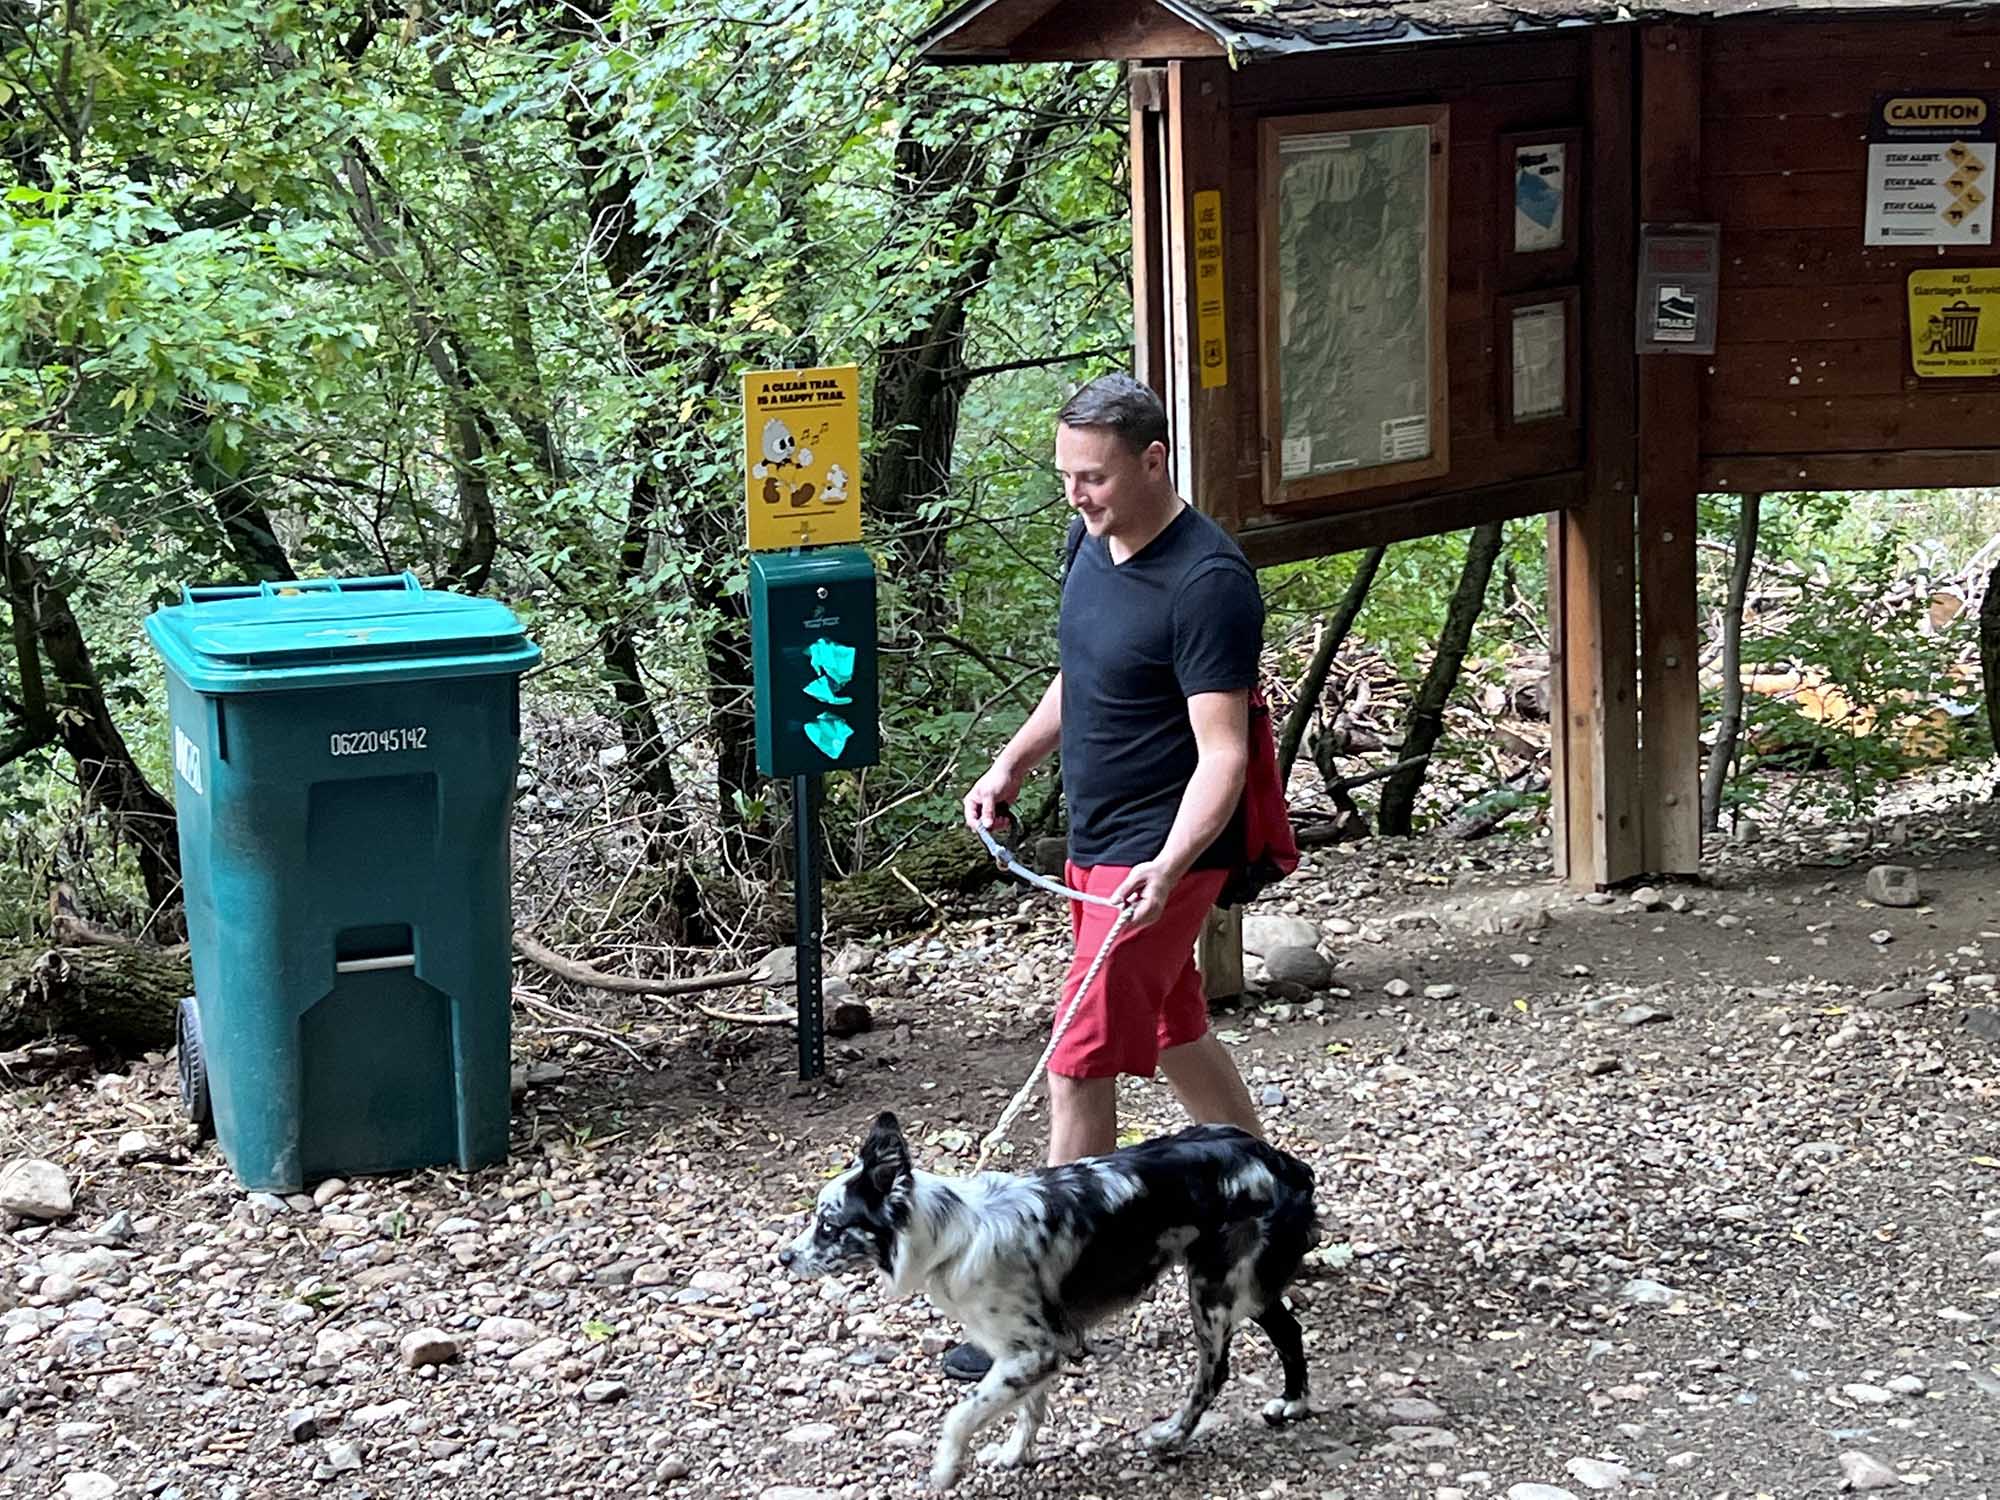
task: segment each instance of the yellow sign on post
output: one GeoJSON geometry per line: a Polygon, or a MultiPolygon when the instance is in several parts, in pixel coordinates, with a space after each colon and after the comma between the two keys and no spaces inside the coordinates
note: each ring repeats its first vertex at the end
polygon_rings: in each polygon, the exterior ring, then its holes
{"type": "Polygon", "coordinates": [[[1194,242],[1198,361],[1201,388],[1210,389],[1226,386],[1228,377],[1224,261],[1224,224],[1220,191],[1205,190],[1194,193],[1194,242]]]}
{"type": "Polygon", "coordinates": [[[1911,273],[1908,284],[1912,366],[1915,375],[1927,378],[1986,378],[2000,376],[2000,268],[1983,268],[1923,270],[1911,273]]]}
{"type": "Polygon", "coordinates": [[[860,449],[858,366],[744,373],[745,463],[749,548],[757,551],[860,541],[860,449]]]}

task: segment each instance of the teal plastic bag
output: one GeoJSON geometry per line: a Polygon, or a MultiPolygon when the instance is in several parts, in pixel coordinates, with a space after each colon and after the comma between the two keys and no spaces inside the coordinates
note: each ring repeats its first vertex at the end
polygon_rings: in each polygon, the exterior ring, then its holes
{"type": "Polygon", "coordinates": [[[816,748],[830,759],[838,758],[854,732],[852,726],[832,714],[822,714],[803,725],[805,735],[816,748]]]}

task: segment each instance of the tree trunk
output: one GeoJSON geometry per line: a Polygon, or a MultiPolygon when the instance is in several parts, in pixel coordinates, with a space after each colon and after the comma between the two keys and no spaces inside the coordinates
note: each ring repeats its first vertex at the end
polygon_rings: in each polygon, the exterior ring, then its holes
{"type": "MultiPolygon", "coordinates": [[[[919,616],[934,622],[941,611],[944,588],[944,529],[923,519],[924,507],[947,492],[963,394],[955,375],[963,367],[966,303],[946,294],[922,325],[884,341],[877,354],[872,420],[875,444],[865,483],[871,510],[900,533],[900,548],[908,564],[905,583],[919,616]]],[[[970,190],[986,172],[986,154],[956,135],[934,144],[920,125],[950,92],[950,86],[925,69],[910,75],[911,119],[897,141],[893,178],[897,216],[905,225],[945,220],[960,237],[974,230],[978,211],[970,190]]]]}
{"type": "Polygon", "coordinates": [[[0,585],[18,622],[25,616],[49,668],[48,707],[56,736],[76,766],[85,807],[106,814],[114,832],[135,853],[149,902],[159,916],[156,931],[176,932],[180,890],[179,854],[174,809],[139,770],[112,716],[84,637],[64,594],[29,552],[0,535],[0,585]]]}
{"type": "Polygon", "coordinates": [[[1473,630],[1479,617],[1504,536],[1504,522],[1485,524],[1472,533],[1463,567],[1429,671],[1412,706],[1401,751],[1405,763],[1385,784],[1378,808],[1378,830],[1385,835],[1410,836],[1414,807],[1428,768],[1430,754],[1443,735],[1443,712],[1457,683],[1473,630]]]}
{"type": "MultiPolygon", "coordinates": [[[[650,464],[642,464],[635,473],[628,497],[626,523],[619,547],[616,598],[623,605],[604,623],[601,634],[602,649],[619,710],[621,736],[637,782],[661,810],[661,833],[676,839],[685,832],[685,821],[678,806],[678,791],[672,774],[669,743],[641,674],[635,613],[639,606],[630,586],[642,574],[659,504],[659,474],[650,464]]],[[[642,430],[639,451],[646,452],[653,447],[642,430]]]]}
{"type": "MultiPolygon", "coordinates": [[[[618,707],[621,735],[638,781],[663,810],[672,809],[666,829],[685,831],[670,761],[670,737],[660,719],[641,670],[639,613],[645,606],[632,587],[643,575],[649,550],[659,524],[665,488],[681,488],[676,477],[653,467],[652,454],[664,448],[642,419],[632,437],[641,460],[631,481],[606,604],[585,604],[598,617],[601,649],[618,707]]],[[[626,312],[616,323],[625,356],[639,369],[657,369],[662,361],[642,322],[630,310],[656,288],[660,278],[650,262],[661,246],[640,228],[632,197],[636,183],[626,171],[615,167],[596,135],[596,119],[580,104],[566,118],[573,150],[587,183],[588,240],[626,312]]],[[[574,11],[573,21],[602,21],[607,7],[583,4],[574,11]]],[[[727,548],[704,553],[693,540],[691,518],[689,542],[699,556],[728,556],[727,548]]],[[[570,34],[583,40],[590,32],[579,23],[570,34]]],[[[700,507],[697,489],[689,485],[683,489],[700,507]]]]}
{"type": "Polygon", "coordinates": [[[190,479],[195,489],[207,496],[222,532],[226,551],[239,576],[231,582],[291,581],[297,576],[280,541],[261,493],[260,477],[253,460],[246,460],[243,470],[232,474],[217,462],[208,440],[213,418],[187,401],[178,406],[176,426],[188,445],[187,457],[190,479]]]}
{"type": "MultiPolygon", "coordinates": [[[[966,240],[955,276],[940,290],[932,313],[923,324],[884,344],[879,354],[873,406],[874,455],[868,471],[867,494],[872,515],[901,535],[900,549],[909,566],[901,579],[918,616],[935,625],[943,616],[950,518],[925,508],[947,494],[966,378],[963,356],[971,306],[992,275],[1000,251],[1002,224],[1026,187],[1059,122],[1076,99],[1067,81],[1015,141],[991,191],[980,201],[988,166],[987,156],[954,139],[940,146],[926,142],[923,129],[907,129],[897,148],[895,179],[901,217],[908,223],[932,223],[944,218],[966,240]]],[[[912,86],[943,92],[933,77],[919,69],[912,86]]],[[[938,105],[935,98],[921,101],[913,110],[913,124],[938,105]]]]}
{"type": "Polygon", "coordinates": [[[1722,707],[1715,740],[1704,774],[1701,815],[1703,830],[1712,833],[1719,829],[1722,795],[1741,734],[1744,699],[1741,666],[1743,613],[1756,556],[1761,510],[1761,493],[1740,496],[1740,516],[1727,604],[1724,616],[1720,670],[1723,683],[1722,707]]]}
{"type": "MultiPolygon", "coordinates": [[[[664,472],[646,466],[634,481],[619,558],[617,607],[628,612],[637,601],[629,584],[641,575],[646,546],[664,518],[680,522],[677,544],[700,562],[686,578],[694,616],[717,621],[702,641],[708,726],[716,751],[716,807],[722,833],[724,867],[746,873],[769,868],[769,843],[748,826],[741,805],[758,790],[747,594],[727,589],[740,550],[741,491],[670,469],[664,472]]],[[[678,288],[692,307],[705,301],[719,313],[740,289],[717,280],[705,262],[707,249],[686,230],[666,241],[642,228],[633,197],[638,181],[607,154],[588,106],[576,104],[567,122],[575,157],[588,183],[589,240],[621,304],[631,310],[616,326],[625,355],[638,369],[657,370],[665,360],[641,309],[650,299],[678,288]]],[[[607,660],[627,687],[620,704],[630,724],[659,722],[644,686],[636,676],[637,644],[628,615],[607,642],[607,660]]],[[[689,397],[735,405],[738,397],[728,389],[736,367],[756,363],[753,351],[711,346],[686,389],[689,397]]],[[[602,22],[609,8],[602,0],[582,0],[572,8],[574,22],[602,22]]],[[[643,422],[635,440],[642,455],[667,448],[648,440],[643,422]]],[[[577,24],[571,34],[586,42],[593,32],[577,24]]]]}
{"type": "Polygon", "coordinates": [[[1333,661],[1361,611],[1387,549],[1379,545],[1365,553],[1335,612],[1326,620],[1298,696],[1283,725],[1278,748],[1279,784],[1287,785],[1305,732],[1322,695],[1333,661]]]}
{"type": "Polygon", "coordinates": [[[192,976],[186,951],[120,946],[95,946],[74,948],[26,949],[0,955],[0,1045],[19,1045],[55,1034],[72,1035],[92,1046],[129,1056],[170,1047],[175,1039],[178,1002],[192,993],[192,976]]]}
{"type": "Polygon", "coordinates": [[[463,368],[446,363],[440,370],[440,377],[450,383],[445,390],[445,434],[458,500],[458,539],[438,582],[444,587],[474,594],[482,592],[489,581],[498,546],[498,519],[488,474],[487,456],[498,447],[493,427],[473,410],[471,383],[463,368]]]}

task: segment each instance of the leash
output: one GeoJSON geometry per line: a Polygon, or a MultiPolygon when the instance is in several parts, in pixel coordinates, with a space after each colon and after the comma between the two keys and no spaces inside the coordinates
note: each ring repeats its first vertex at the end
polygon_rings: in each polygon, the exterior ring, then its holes
{"type": "Polygon", "coordinates": [[[991,1156],[1028,1103],[1049,1062],[1132,913],[1131,907],[1106,897],[1079,891],[1024,867],[1012,853],[994,839],[984,827],[974,828],[999,867],[1040,890],[1081,902],[1113,908],[1118,914],[1030,1075],[1002,1112],[993,1130],[982,1140],[973,1171],[975,1175],[985,1170],[991,1156]]]}
{"type": "Polygon", "coordinates": [[[1121,904],[1107,897],[1075,890],[1057,881],[1033,871],[1021,864],[1014,854],[994,839],[985,827],[976,827],[976,832],[999,867],[1037,888],[1052,894],[1087,903],[1120,909],[1121,904]]]}

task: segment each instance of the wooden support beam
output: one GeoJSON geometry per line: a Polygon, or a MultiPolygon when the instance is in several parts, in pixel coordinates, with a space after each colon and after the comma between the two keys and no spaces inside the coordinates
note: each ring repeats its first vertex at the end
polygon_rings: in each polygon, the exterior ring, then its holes
{"type": "MultiPolygon", "coordinates": [[[[1220,384],[1205,382],[1200,367],[1200,332],[1197,316],[1197,195],[1220,194],[1220,225],[1228,222],[1238,184],[1229,179],[1229,107],[1231,74],[1223,61],[1176,62],[1167,64],[1168,169],[1166,243],[1169,336],[1172,353],[1172,416],[1176,446],[1176,479],[1183,495],[1205,513],[1231,515],[1237,462],[1234,449],[1237,388],[1245,374],[1231,361],[1220,384]]],[[[1224,298],[1248,295],[1255,284],[1250,269],[1223,262],[1224,298]]]]}
{"type": "Polygon", "coordinates": [[[1173,57],[1225,57],[1228,51],[1212,31],[1190,23],[1150,0],[1000,0],[979,9],[942,34],[933,29],[922,60],[942,64],[1012,63],[1158,59],[1173,57]]]}
{"type": "MultiPolygon", "coordinates": [[[[1642,856],[1645,869],[1660,874],[1694,874],[1700,870],[1700,700],[1696,559],[1696,498],[1699,478],[1703,358],[1668,354],[1639,359],[1638,550],[1640,579],[1642,856]]],[[[1702,219],[1701,146],[1701,32],[1690,25],[1661,25],[1644,28],[1639,47],[1639,99],[1645,127],[1639,136],[1639,204],[1642,223],[1688,222],[1702,219]]]]}
{"type": "Polygon", "coordinates": [[[1702,461],[1699,486],[1704,490],[1734,493],[1767,493],[1802,490],[1858,490],[1912,488],[2000,488],[2000,448],[1865,452],[1711,455],[1702,461]]]}
{"type": "Polygon", "coordinates": [[[1590,44],[1590,117],[1592,212],[1585,267],[1586,464],[1584,502],[1550,518],[1549,557],[1553,704],[1552,721],[1555,862],[1558,875],[1580,889],[1600,888],[1641,872],[1642,838],[1638,801],[1634,545],[1637,409],[1634,333],[1636,287],[1633,166],[1634,70],[1630,29],[1594,32],[1590,44]]]}
{"type": "Polygon", "coordinates": [[[1165,260],[1166,228],[1166,70],[1161,67],[1134,67],[1130,75],[1130,187],[1133,246],[1134,376],[1166,400],[1169,392],[1170,346],[1168,332],[1169,282],[1165,260]]]}
{"type": "MultiPolygon", "coordinates": [[[[1177,61],[1167,64],[1166,133],[1166,260],[1168,336],[1171,350],[1170,407],[1176,451],[1176,478],[1183,495],[1205,512],[1231,514],[1235,470],[1235,361],[1221,383],[1204,382],[1199,363],[1200,331],[1197,314],[1197,194],[1221,193],[1220,225],[1228,222],[1232,193],[1241,185],[1228,180],[1230,71],[1221,61],[1177,61]]],[[[1212,911],[1198,940],[1196,958],[1210,999],[1241,995],[1244,985],[1240,907],[1212,911]]],[[[1247,267],[1231,267],[1225,259],[1223,297],[1248,295],[1247,267]]]]}
{"type": "Polygon", "coordinates": [[[1197,943],[1196,962],[1202,977],[1204,994],[1210,1000],[1241,997],[1246,991],[1244,954],[1242,944],[1242,907],[1212,907],[1207,916],[1197,943]]]}
{"type": "Polygon", "coordinates": [[[1005,46],[1010,61],[1080,61],[1185,58],[1226,58],[1227,49],[1213,34],[1186,23],[1148,0],[1065,0],[1049,8],[1044,18],[1022,29],[1005,46]]]}
{"type": "Polygon", "coordinates": [[[1342,553],[1571,508],[1581,503],[1584,492],[1582,472],[1572,469],[1532,478],[1375,506],[1239,531],[1235,537],[1251,564],[1259,568],[1342,553]]]}

